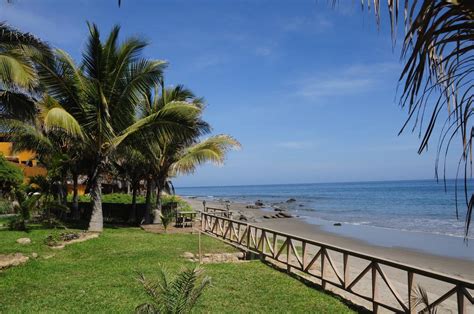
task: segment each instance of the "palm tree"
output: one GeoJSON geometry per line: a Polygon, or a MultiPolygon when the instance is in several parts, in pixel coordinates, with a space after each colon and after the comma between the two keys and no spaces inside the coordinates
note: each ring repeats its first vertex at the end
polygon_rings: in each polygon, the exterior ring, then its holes
{"type": "Polygon", "coordinates": [[[39,55],[49,56],[51,52],[47,44],[28,33],[24,33],[9,26],[4,23],[0,23],[0,119],[33,119],[36,113],[36,109],[34,105],[34,97],[36,93],[39,81],[38,77],[32,57],[39,55]]]}
{"type": "Polygon", "coordinates": [[[151,302],[142,304],[136,307],[136,313],[165,313],[169,314],[190,313],[206,287],[210,286],[211,280],[209,277],[203,275],[203,270],[199,268],[191,268],[183,270],[173,278],[170,279],[166,272],[160,267],[159,278],[158,282],[152,282],[146,279],[143,274],[139,274],[138,280],[143,286],[151,302]]]}
{"type": "MultiPolygon", "coordinates": [[[[145,118],[178,105],[182,106],[188,110],[196,113],[193,123],[193,128],[184,136],[177,134],[172,134],[169,136],[162,136],[154,137],[152,142],[148,140],[148,145],[139,145],[144,147],[141,151],[146,157],[148,161],[145,179],[146,183],[146,200],[145,223],[151,223],[152,200],[152,194],[155,189],[158,189],[157,196],[158,203],[161,190],[157,178],[161,177],[164,170],[162,163],[163,157],[170,146],[177,145],[184,143],[191,143],[196,138],[210,131],[210,127],[201,117],[204,107],[202,98],[198,98],[189,90],[180,85],[173,88],[164,88],[163,80],[161,83],[153,88],[148,90],[142,102],[138,113],[138,117],[145,118]]],[[[149,139],[150,136],[139,138],[135,136],[132,141],[136,143],[143,142],[143,139],[149,139]]],[[[154,216],[155,223],[159,221],[160,216],[157,212],[154,216]]]]}
{"type": "MultiPolygon", "coordinates": [[[[89,231],[101,232],[103,228],[103,221],[101,195],[102,176],[109,165],[112,154],[127,138],[133,134],[149,137],[167,137],[171,135],[178,137],[184,137],[193,130],[192,125],[199,110],[192,110],[180,104],[176,104],[141,119],[136,119],[135,114],[136,106],[150,86],[157,85],[161,80],[165,62],[158,60],[150,60],[139,57],[147,44],[139,38],[130,38],[118,44],[119,26],[114,27],[105,41],[101,41],[99,30],[95,24],[89,25],[89,36],[80,66],[76,66],[71,57],[59,49],[53,58],[37,58],[38,70],[41,81],[49,95],[58,100],[67,113],[75,119],[80,127],[76,132],[84,135],[84,152],[91,161],[88,176],[88,184],[91,196],[92,215],[89,225],[89,231]]],[[[62,119],[63,115],[58,115],[58,120],[62,119]]]]}
{"type": "Polygon", "coordinates": [[[155,217],[159,216],[159,212],[161,211],[160,192],[165,190],[165,186],[168,178],[180,175],[186,175],[194,173],[198,166],[209,162],[218,165],[222,165],[229,150],[238,149],[242,146],[237,140],[230,136],[225,134],[220,134],[200,141],[195,138],[193,144],[184,143],[183,145],[167,145],[167,151],[160,157],[160,170],[156,179],[158,192],[157,197],[157,203],[155,217]]]}

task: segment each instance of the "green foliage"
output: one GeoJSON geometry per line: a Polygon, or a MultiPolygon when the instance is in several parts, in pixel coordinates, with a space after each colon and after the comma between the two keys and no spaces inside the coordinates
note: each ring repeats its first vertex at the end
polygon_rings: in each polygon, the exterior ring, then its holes
{"type": "Polygon", "coordinates": [[[0,214],[7,214],[11,212],[12,210],[12,206],[11,201],[2,197],[0,197],[0,214]]]}
{"type": "MultiPolygon", "coordinates": [[[[131,195],[124,193],[113,193],[109,194],[106,194],[102,195],[102,202],[104,203],[125,204],[132,204],[132,195],[131,195]]],[[[79,195],[78,198],[79,198],[79,202],[83,202],[86,203],[90,202],[90,196],[88,195],[79,195]]],[[[144,204],[145,202],[145,197],[140,195],[137,195],[137,199],[136,200],[137,204],[144,204]]],[[[72,202],[72,196],[70,193],[67,198],[68,202],[72,202]]]]}
{"type": "Polygon", "coordinates": [[[23,181],[24,176],[21,168],[7,161],[4,156],[0,154],[0,188],[4,191],[8,191],[12,188],[19,186],[23,181]]]}
{"type": "Polygon", "coordinates": [[[60,245],[63,242],[71,241],[72,240],[80,238],[80,234],[76,232],[63,232],[61,233],[54,233],[47,236],[43,241],[45,245],[52,247],[60,245]]]}
{"type": "Polygon", "coordinates": [[[27,229],[27,224],[25,219],[20,215],[19,216],[15,216],[8,221],[8,228],[9,230],[22,231],[26,231],[27,229]]]}
{"type": "Polygon", "coordinates": [[[165,231],[166,232],[170,223],[171,223],[174,217],[173,213],[171,212],[164,213],[162,212],[160,216],[160,219],[165,231]]]}
{"type": "Polygon", "coordinates": [[[172,203],[177,203],[179,210],[184,211],[192,211],[192,208],[189,203],[188,203],[179,196],[177,195],[162,195],[161,198],[161,202],[162,206],[166,206],[172,203]]]}
{"type": "Polygon", "coordinates": [[[138,279],[142,284],[146,292],[150,299],[151,303],[144,303],[136,307],[136,313],[162,313],[171,314],[190,313],[206,287],[210,285],[210,278],[203,275],[203,270],[197,267],[185,269],[177,274],[174,278],[170,279],[166,271],[160,268],[159,279],[156,283],[146,279],[144,275],[140,274],[138,279]]]}

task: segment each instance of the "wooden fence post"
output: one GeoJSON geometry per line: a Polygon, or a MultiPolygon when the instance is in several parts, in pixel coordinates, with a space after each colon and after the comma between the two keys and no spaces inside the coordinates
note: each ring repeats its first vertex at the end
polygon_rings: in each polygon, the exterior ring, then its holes
{"type": "Polygon", "coordinates": [[[378,311],[378,304],[376,303],[376,299],[378,295],[377,282],[377,270],[375,265],[373,261],[372,264],[372,287],[372,297],[373,309],[373,313],[377,313],[378,311]]]}

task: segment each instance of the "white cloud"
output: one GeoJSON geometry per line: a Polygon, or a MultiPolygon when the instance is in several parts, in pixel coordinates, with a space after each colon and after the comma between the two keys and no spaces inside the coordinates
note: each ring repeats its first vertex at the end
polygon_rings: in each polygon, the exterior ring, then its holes
{"type": "Polygon", "coordinates": [[[377,87],[380,82],[386,79],[387,75],[398,73],[399,69],[398,65],[394,63],[379,63],[375,64],[358,64],[347,67],[343,69],[337,69],[329,71],[325,73],[321,73],[316,76],[303,78],[292,83],[296,88],[296,94],[305,98],[314,99],[324,97],[342,95],[344,96],[359,93],[367,92],[377,87]]]}

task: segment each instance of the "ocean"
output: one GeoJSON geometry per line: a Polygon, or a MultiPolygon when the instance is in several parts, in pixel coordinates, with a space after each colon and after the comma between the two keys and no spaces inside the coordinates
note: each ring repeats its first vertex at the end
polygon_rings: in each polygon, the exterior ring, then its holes
{"type": "MultiPolygon", "coordinates": [[[[261,200],[269,207],[273,204],[285,202],[292,197],[297,201],[287,204],[290,211],[312,223],[318,224],[322,222],[333,223],[337,222],[352,225],[363,225],[407,231],[429,233],[458,237],[464,237],[466,206],[464,199],[463,183],[458,180],[458,199],[459,219],[456,218],[455,195],[455,180],[447,180],[445,189],[443,181],[437,182],[433,180],[418,180],[413,181],[354,182],[346,183],[290,184],[205,187],[176,187],[176,193],[183,196],[189,196],[212,199],[219,199],[249,203],[253,203],[257,200],[261,200]]],[[[469,237],[473,239],[474,233],[471,230],[469,237]]]]}

